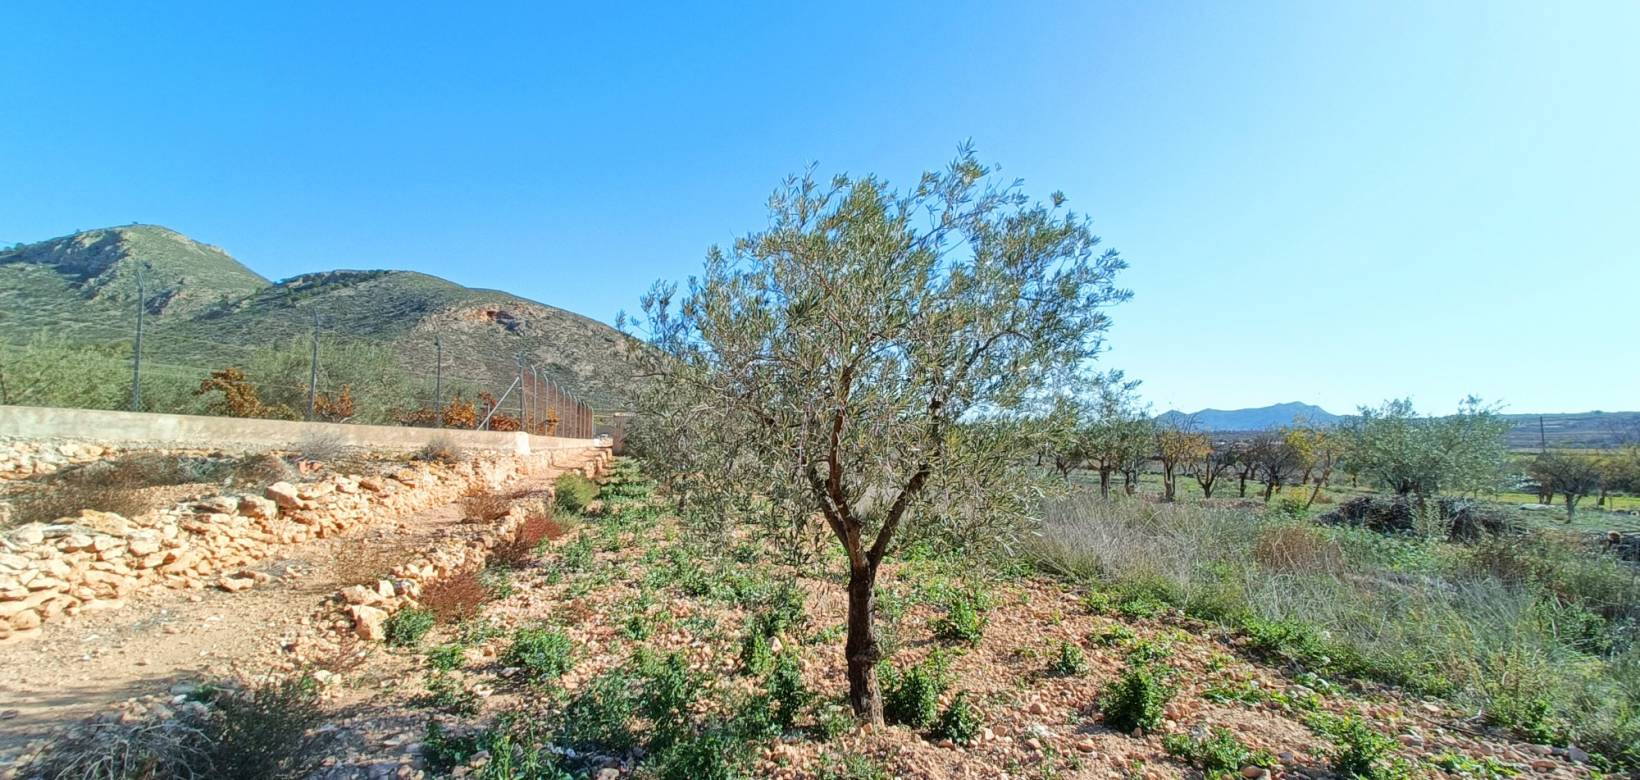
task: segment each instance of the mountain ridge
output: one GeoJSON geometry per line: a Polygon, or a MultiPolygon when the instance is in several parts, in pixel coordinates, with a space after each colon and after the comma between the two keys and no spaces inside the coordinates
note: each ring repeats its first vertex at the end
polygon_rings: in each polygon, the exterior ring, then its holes
{"type": "Polygon", "coordinates": [[[425,272],[388,269],[337,269],[308,272],[277,281],[268,280],[221,249],[156,224],[93,229],[0,251],[0,339],[17,343],[38,332],[55,333],[77,343],[126,344],[134,331],[138,270],[143,278],[144,358],[206,369],[232,364],[251,349],[313,334],[315,311],[323,332],[389,347],[400,365],[419,380],[433,380],[435,355],[442,355],[444,377],[500,395],[517,372],[519,358],[597,409],[625,408],[631,379],[622,357],[629,341],[615,329],[590,317],[503,291],[469,287],[425,272]]]}

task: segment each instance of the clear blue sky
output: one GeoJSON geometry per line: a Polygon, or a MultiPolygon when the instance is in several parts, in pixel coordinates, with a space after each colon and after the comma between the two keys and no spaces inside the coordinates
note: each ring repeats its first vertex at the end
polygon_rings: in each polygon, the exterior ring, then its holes
{"type": "Polygon", "coordinates": [[[1116,310],[1106,363],[1139,378],[1156,409],[1311,401],[1336,411],[1402,394],[1435,411],[1475,392],[1522,412],[1640,408],[1640,249],[1640,4],[1633,2],[1303,2],[1282,3],[842,4],[634,5],[604,15],[543,4],[271,3],[252,11],[231,3],[6,3],[0,14],[7,49],[0,70],[0,242],[27,241],[132,221],[159,223],[223,247],[269,278],[331,268],[407,268],[512,291],[609,321],[657,277],[682,278],[698,269],[706,248],[763,225],[763,200],[782,176],[816,160],[823,171],[877,172],[900,182],[949,159],[963,138],[1040,196],[1061,188],[1129,260],[1134,299],[1116,310]]]}

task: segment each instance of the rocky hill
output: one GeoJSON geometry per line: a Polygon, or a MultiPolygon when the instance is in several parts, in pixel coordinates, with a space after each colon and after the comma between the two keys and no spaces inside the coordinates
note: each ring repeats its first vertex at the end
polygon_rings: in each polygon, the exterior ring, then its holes
{"type": "Polygon", "coordinates": [[[446,377],[503,383],[515,373],[518,354],[597,409],[619,409],[626,405],[628,374],[621,356],[627,342],[614,328],[581,315],[499,291],[468,288],[444,279],[415,272],[384,270],[338,270],[306,274],[272,283],[222,251],[160,226],[134,225],[88,231],[0,251],[0,340],[16,344],[43,330],[86,343],[126,344],[130,341],[136,312],[138,270],[143,278],[146,358],[204,368],[230,364],[247,349],[311,334],[316,312],[326,336],[388,346],[412,376],[431,375],[437,339],[442,342],[446,377]]]}

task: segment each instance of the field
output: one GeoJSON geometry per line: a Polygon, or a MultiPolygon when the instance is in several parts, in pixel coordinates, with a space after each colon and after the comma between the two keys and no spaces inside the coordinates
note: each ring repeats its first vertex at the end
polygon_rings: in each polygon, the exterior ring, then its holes
{"type": "MultiPolygon", "coordinates": [[[[919,544],[901,550],[885,565],[878,604],[889,727],[860,730],[847,709],[843,671],[844,567],[835,543],[810,528],[803,541],[712,529],[677,515],[633,461],[622,461],[600,490],[562,498],[552,531],[530,553],[492,560],[468,588],[442,589],[389,621],[386,649],[367,649],[347,664],[306,668],[312,696],[249,681],[248,695],[326,727],[318,744],[268,724],[252,730],[273,744],[278,765],[303,772],[265,776],[364,777],[403,767],[400,776],[504,778],[875,778],[1292,777],[1574,777],[1633,765],[1624,743],[1640,734],[1636,652],[1616,630],[1640,594],[1634,569],[1534,534],[1529,545],[1463,545],[1322,527],[1279,513],[1071,495],[1048,504],[1037,540],[1011,553],[942,554],[919,544]]],[[[88,747],[84,738],[62,741],[41,766],[88,747]]]]}

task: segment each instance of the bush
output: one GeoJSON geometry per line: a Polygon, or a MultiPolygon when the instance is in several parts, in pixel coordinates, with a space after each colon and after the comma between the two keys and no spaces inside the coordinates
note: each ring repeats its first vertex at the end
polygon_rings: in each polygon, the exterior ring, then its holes
{"type": "Polygon", "coordinates": [[[660,658],[646,654],[639,658],[639,674],[642,679],[639,709],[654,727],[654,743],[663,746],[670,744],[680,738],[689,725],[691,708],[698,697],[703,684],[701,677],[689,669],[686,661],[680,653],[672,652],[660,658]]]}
{"type": "Polygon", "coordinates": [[[978,593],[952,593],[947,599],[945,605],[945,615],[934,622],[935,635],[942,640],[977,643],[982,637],[989,618],[983,613],[986,606],[978,593]]]}
{"type": "Polygon", "coordinates": [[[412,456],[416,460],[441,463],[451,465],[461,462],[464,458],[464,453],[462,449],[450,436],[440,434],[433,437],[412,456]]]}
{"type": "Polygon", "coordinates": [[[213,688],[202,710],[184,710],[177,718],[134,723],[97,722],[57,740],[20,774],[58,780],[142,780],[165,777],[230,777],[251,780],[285,780],[305,777],[317,768],[329,736],[315,732],[324,718],[315,683],[308,677],[261,684],[240,691],[213,688]]]}
{"type": "Polygon", "coordinates": [[[620,754],[630,750],[637,742],[630,726],[636,706],[631,677],[623,670],[615,670],[599,676],[581,688],[565,707],[558,735],[559,742],[565,746],[584,753],[620,754]]]}
{"type": "Polygon", "coordinates": [[[532,514],[521,522],[511,537],[495,545],[489,553],[489,563],[494,566],[511,569],[520,568],[535,556],[543,540],[556,538],[564,533],[563,529],[552,519],[543,515],[532,514]]]}
{"type": "Polygon", "coordinates": [[[1050,675],[1060,677],[1070,677],[1085,674],[1089,668],[1085,655],[1081,647],[1075,643],[1059,641],[1048,671],[1050,675]]]}
{"type": "Polygon", "coordinates": [[[572,471],[561,475],[554,481],[554,501],[557,508],[568,513],[577,514],[585,510],[590,503],[597,498],[599,491],[597,484],[580,473],[572,471]]]}
{"type": "Polygon", "coordinates": [[[563,675],[572,665],[572,643],[568,635],[560,631],[543,628],[525,628],[517,631],[513,641],[503,656],[503,661],[509,665],[525,668],[536,680],[554,679],[563,675]]]}
{"type": "Polygon", "coordinates": [[[341,434],[325,431],[323,432],[311,432],[304,435],[295,443],[295,450],[303,459],[324,462],[334,461],[342,455],[345,450],[345,445],[341,434]]]}
{"type": "Polygon", "coordinates": [[[1136,730],[1153,731],[1162,725],[1166,705],[1176,691],[1170,679],[1173,670],[1166,667],[1159,667],[1146,663],[1131,663],[1123,676],[1104,691],[1099,700],[1099,705],[1106,724],[1114,730],[1125,733],[1136,730]]]}
{"type": "Polygon", "coordinates": [[[417,646],[435,624],[435,614],[429,609],[418,606],[399,610],[391,615],[384,624],[387,643],[392,646],[406,648],[417,646]]]}
{"type": "Polygon", "coordinates": [[[1206,739],[1184,734],[1171,734],[1163,736],[1163,747],[1169,753],[1201,769],[1208,780],[1231,780],[1240,776],[1240,772],[1244,767],[1253,766],[1272,768],[1276,766],[1275,758],[1267,751],[1250,749],[1231,732],[1223,727],[1214,727],[1206,739]]]}
{"type": "Polygon", "coordinates": [[[426,655],[428,663],[433,669],[444,671],[451,671],[461,668],[465,663],[464,646],[452,643],[438,646],[428,651],[426,655]]]}
{"type": "Polygon", "coordinates": [[[493,522],[506,516],[511,509],[512,502],[510,497],[487,490],[477,489],[463,496],[460,501],[463,511],[464,521],[470,523],[484,523],[493,522]]]}
{"type": "Polygon", "coordinates": [[[934,728],[933,736],[937,739],[947,739],[958,745],[969,745],[978,737],[983,727],[983,720],[978,712],[970,703],[967,692],[963,691],[958,693],[940,716],[934,728]]]}
{"type": "Polygon", "coordinates": [[[658,756],[658,780],[734,780],[741,777],[735,756],[740,753],[739,746],[727,735],[716,729],[708,729],[702,733],[686,736],[671,745],[658,756]]]}
{"type": "Polygon", "coordinates": [[[901,673],[885,664],[880,675],[885,718],[889,723],[906,725],[919,730],[932,725],[939,714],[938,700],[949,684],[943,657],[935,655],[901,673]]]}
{"type": "Polygon", "coordinates": [[[493,592],[477,571],[468,570],[455,573],[427,584],[422,590],[420,601],[423,608],[431,612],[439,622],[447,624],[459,623],[477,615],[483,604],[493,596],[493,592]]]}
{"type": "Polygon", "coordinates": [[[801,663],[794,652],[784,652],[775,660],[766,685],[767,691],[774,704],[774,721],[784,733],[794,728],[797,716],[813,699],[813,695],[803,683],[801,663]]]}
{"type": "Polygon", "coordinates": [[[1374,730],[1358,717],[1350,716],[1341,718],[1318,713],[1310,722],[1312,729],[1334,741],[1337,745],[1330,755],[1330,767],[1340,775],[1365,780],[1389,780],[1405,774],[1404,768],[1393,760],[1392,753],[1398,742],[1374,730]]]}

